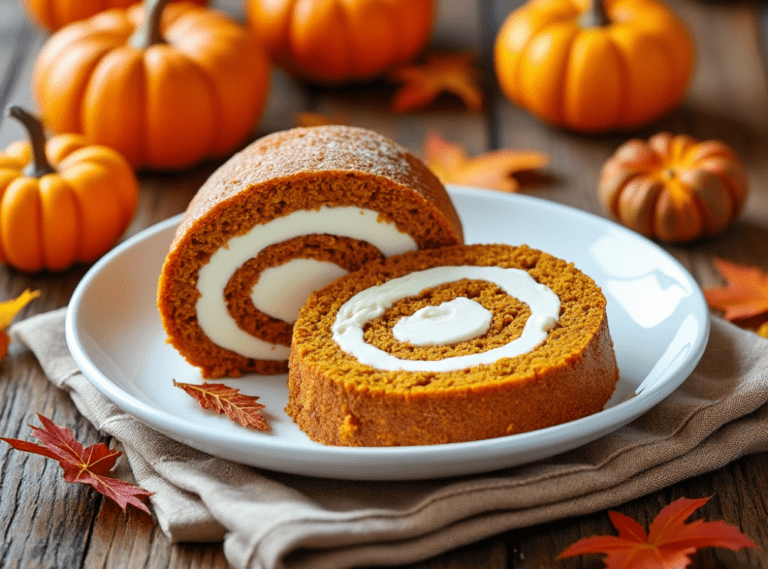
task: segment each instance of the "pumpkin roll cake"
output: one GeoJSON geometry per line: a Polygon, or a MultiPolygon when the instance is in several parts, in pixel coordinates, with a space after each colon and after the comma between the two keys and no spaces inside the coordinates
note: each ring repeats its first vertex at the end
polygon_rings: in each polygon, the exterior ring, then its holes
{"type": "Polygon", "coordinates": [[[445,188],[421,161],[391,140],[368,130],[343,126],[322,126],[277,132],[257,140],[214,172],[190,203],[171,244],[158,284],[158,308],[170,343],[207,378],[236,377],[244,373],[286,373],[293,324],[309,293],[366,264],[412,250],[459,244],[463,242],[461,223],[445,188]]]}
{"type": "Polygon", "coordinates": [[[619,375],[607,322],[605,297],[593,280],[565,261],[526,246],[492,245],[462,245],[412,252],[377,261],[343,277],[311,295],[294,325],[290,358],[288,414],[311,439],[330,445],[375,446],[440,444],[492,438],[539,429],[574,420],[602,410],[614,391],[619,375]]]}

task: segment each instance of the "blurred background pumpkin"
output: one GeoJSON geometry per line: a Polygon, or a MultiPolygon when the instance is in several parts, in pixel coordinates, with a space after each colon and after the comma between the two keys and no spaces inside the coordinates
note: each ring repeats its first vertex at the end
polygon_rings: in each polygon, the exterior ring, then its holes
{"type": "Polygon", "coordinates": [[[548,123],[581,132],[595,132],[632,129],[648,123],[673,109],[684,97],[694,69],[695,46],[685,25],[667,6],[655,0],[532,0],[510,14],[500,29],[495,42],[494,65],[501,91],[512,101],[548,123]]]}
{"type": "Polygon", "coordinates": [[[320,83],[337,83],[370,79],[395,65],[412,59],[424,49],[431,35],[435,11],[434,0],[245,0],[249,24],[267,47],[274,61],[296,77],[320,83]]]}
{"type": "MultiPolygon", "coordinates": [[[[127,8],[138,0],[21,0],[23,6],[32,19],[42,27],[50,31],[55,31],[68,24],[88,18],[102,11],[112,8],[127,8]]],[[[206,0],[189,0],[199,4],[206,4],[206,0]]]]}

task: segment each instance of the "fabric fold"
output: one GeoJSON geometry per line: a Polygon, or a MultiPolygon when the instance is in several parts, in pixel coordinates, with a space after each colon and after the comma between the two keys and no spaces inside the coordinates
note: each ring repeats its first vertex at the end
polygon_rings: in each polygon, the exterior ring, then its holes
{"type": "Polygon", "coordinates": [[[395,482],[336,481],[260,470],[205,454],[157,433],[111,403],[84,378],[67,349],[64,331],[65,308],[21,321],[12,328],[12,337],[27,346],[39,360],[43,372],[54,385],[69,392],[79,411],[97,428],[121,442],[138,485],[154,493],[151,500],[159,525],[172,541],[224,541],[225,556],[234,567],[253,569],[313,569],[413,562],[509,530],[614,507],[684,479],[717,469],[743,455],[768,450],[768,353],[766,340],[713,317],[709,344],[697,368],[678,390],[637,420],[585,446],[551,458],[500,471],[457,478],[395,482]]]}

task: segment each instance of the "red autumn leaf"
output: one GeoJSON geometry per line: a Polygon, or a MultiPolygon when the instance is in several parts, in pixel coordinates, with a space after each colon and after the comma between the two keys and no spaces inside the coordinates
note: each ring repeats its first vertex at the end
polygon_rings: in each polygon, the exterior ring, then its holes
{"type": "Polygon", "coordinates": [[[768,274],[755,267],[744,266],[721,259],[714,261],[715,267],[727,282],[727,286],[715,287],[704,290],[704,294],[707,302],[712,308],[724,311],[724,318],[730,321],[745,319],[766,314],[768,310],[768,274]]]}
{"type": "Polygon", "coordinates": [[[512,176],[517,172],[534,170],[548,165],[548,158],[546,154],[525,150],[505,149],[493,151],[469,158],[461,145],[449,142],[436,133],[430,133],[425,142],[424,155],[426,164],[444,184],[453,184],[475,186],[510,192],[517,192],[520,186],[518,181],[512,176]]]}
{"type": "Polygon", "coordinates": [[[635,520],[617,512],[609,511],[609,516],[619,536],[596,536],[583,539],[571,545],[559,555],[557,559],[596,553],[605,554],[605,569],[685,569],[690,562],[689,555],[700,549],[708,547],[721,547],[736,551],[745,547],[756,547],[753,541],[741,533],[738,529],[723,522],[705,522],[701,520],[685,523],[695,510],[704,505],[710,498],[695,499],[681,498],[662,509],[650,525],[648,534],[635,520]]]}
{"type": "Polygon", "coordinates": [[[417,110],[427,107],[442,93],[450,93],[460,98],[470,111],[479,111],[483,104],[483,93],[480,85],[481,73],[473,66],[474,56],[468,53],[434,53],[427,55],[423,65],[407,64],[394,69],[388,76],[391,81],[403,84],[395,93],[390,104],[392,110],[399,113],[417,110]]]}
{"type": "Polygon", "coordinates": [[[44,428],[32,427],[34,436],[41,441],[43,446],[18,439],[0,438],[18,450],[40,455],[57,460],[64,471],[64,481],[90,485],[103,495],[113,500],[124,510],[130,504],[148,513],[148,507],[140,500],[151,495],[151,493],[124,481],[107,476],[122,453],[110,449],[101,442],[85,448],[74,437],[69,429],[58,426],[45,416],[37,414],[44,428]]]}
{"type": "Polygon", "coordinates": [[[29,302],[40,295],[39,291],[31,291],[27,289],[20,295],[17,298],[2,302],[0,302],[0,360],[6,355],[8,346],[10,342],[10,338],[5,330],[10,324],[13,319],[29,302]]]}
{"type": "Polygon", "coordinates": [[[256,402],[258,397],[249,396],[239,393],[239,389],[231,388],[223,384],[210,383],[204,382],[200,385],[178,382],[174,380],[173,385],[182,389],[196,400],[205,409],[213,410],[220,414],[226,414],[231,420],[239,423],[245,427],[251,426],[260,430],[270,430],[260,410],[265,406],[256,402]]]}

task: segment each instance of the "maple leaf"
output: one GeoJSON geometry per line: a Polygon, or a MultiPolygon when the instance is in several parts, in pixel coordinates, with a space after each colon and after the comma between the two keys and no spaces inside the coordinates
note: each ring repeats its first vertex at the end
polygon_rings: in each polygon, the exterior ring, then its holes
{"type": "Polygon", "coordinates": [[[619,536],[596,536],[583,539],[571,545],[559,555],[558,559],[594,553],[606,554],[605,569],[685,569],[690,562],[689,555],[702,548],[709,547],[721,547],[736,551],[745,547],[756,547],[755,543],[737,529],[722,522],[705,522],[699,519],[685,525],[685,521],[697,509],[705,504],[710,498],[693,499],[681,498],[661,510],[650,526],[648,534],[634,519],[611,510],[609,516],[619,536]]]}
{"type": "Polygon", "coordinates": [[[510,192],[517,192],[520,186],[518,181],[513,177],[513,173],[538,169],[548,164],[548,155],[528,150],[504,149],[489,152],[470,158],[461,145],[447,141],[435,133],[429,133],[425,141],[424,154],[426,164],[444,184],[454,184],[476,186],[510,192]]]}
{"type": "Polygon", "coordinates": [[[745,319],[766,314],[768,310],[768,274],[755,267],[744,266],[721,259],[716,259],[714,263],[715,267],[727,282],[727,286],[713,287],[703,291],[707,302],[712,308],[724,311],[724,318],[730,321],[745,319]]]}
{"type": "Polygon", "coordinates": [[[390,104],[392,110],[399,113],[417,110],[427,107],[442,93],[446,92],[458,96],[470,111],[479,111],[483,104],[483,94],[480,84],[481,74],[473,65],[474,55],[467,53],[434,53],[426,56],[424,65],[407,64],[394,69],[388,76],[391,81],[404,84],[395,93],[390,104]]]}
{"type": "Polygon", "coordinates": [[[64,472],[64,478],[66,482],[86,484],[91,486],[99,492],[117,503],[124,512],[128,503],[150,514],[148,507],[140,500],[153,494],[127,482],[107,476],[122,453],[109,449],[104,443],[97,443],[85,448],[74,437],[69,429],[58,426],[45,416],[38,414],[43,429],[31,426],[34,435],[43,445],[17,439],[0,437],[0,439],[8,443],[15,449],[44,456],[58,461],[64,472]]]}
{"type": "Polygon", "coordinates": [[[258,397],[249,396],[239,393],[239,389],[231,388],[223,384],[210,383],[204,382],[200,385],[177,382],[174,378],[173,385],[182,389],[196,400],[205,409],[213,410],[220,414],[226,414],[231,420],[239,423],[245,427],[251,426],[260,430],[270,430],[260,410],[265,406],[256,402],[258,397]]]}
{"type": "Polygon", "coordinates": [[[0,360],[6,355],[8,346],[10,342],[10,338],[5,330],[10,324],[13,319],[29,302],[40,295],[40,291],[31,291],[27,289],[20,295],[17,298],[2,302],[0,302],[0,360]]]}

